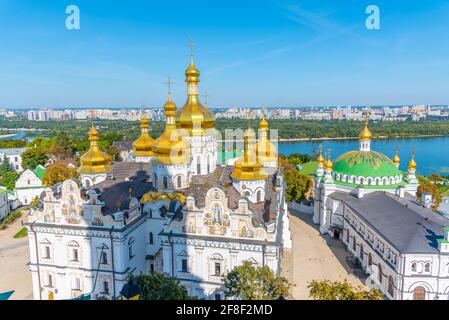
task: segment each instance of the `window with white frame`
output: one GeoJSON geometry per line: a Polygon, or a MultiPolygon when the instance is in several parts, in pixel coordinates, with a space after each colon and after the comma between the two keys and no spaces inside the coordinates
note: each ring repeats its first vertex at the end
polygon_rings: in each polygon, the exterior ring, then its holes
{"type": "Polygon", "coordinates": [[[76,241],[72,241],[68,244],[69,256],[69,260],[73,262],[80,262],[80,249],[79,245],[76,241]]]}

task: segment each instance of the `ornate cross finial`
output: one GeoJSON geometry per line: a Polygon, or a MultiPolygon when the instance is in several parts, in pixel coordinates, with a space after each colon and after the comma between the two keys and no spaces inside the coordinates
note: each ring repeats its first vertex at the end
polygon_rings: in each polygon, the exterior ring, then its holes
{"type": "Polygon", "coordinates": [[[193,51],[194,43],[192,38],[190,38],[189,42],[190,54],[191,58],[193,55],[193,51]]]}
{"type": "Polygon", "coordinates": [[[321,143],[319,146],[320,154],[322,154],[323,145],[321,143]]]}
{"type": "Polygon", "coordinates": [[[167,81],[163,83],[165,83],[167,85],[168,89],[168,94],[170,97],[171,93],[171,85],[173,84],[173,80],[172,82],[169,75],[167,78],[167,81]]]}
{"type": "Polygon", "coordinates": [[[331,157],[331,150],[329,147],[328,152],[328,159],[332,158],[331,157]]]}
{"type": "Polygon", "coordinates": [[[208,103],[208,99],[210,96],[205,90],[204,94],[205,102],[206,107],[208,103]]]}
{"type": "Polygon", "coordinates": [[[414,159],[415,152],[415,148],[413,145],[412,150],[412,159],[414,159]]]}

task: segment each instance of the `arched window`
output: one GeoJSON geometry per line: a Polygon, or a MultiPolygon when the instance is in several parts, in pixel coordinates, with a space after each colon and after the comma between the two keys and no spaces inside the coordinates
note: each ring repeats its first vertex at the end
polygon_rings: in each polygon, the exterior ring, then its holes
{"type": "Polygon", "coordinates": [[[69,249],[70,261],[74,262],[78,262],[80,261],[80,257],[79,244],[75,241],[71,241],[68,245],[69,249]]]}
{"type": "Polygon", "coordinates": [[[197,175],[201,175],[201,158],[199,155],[197,158],[197,175]]]}
{"type": "Polygon", "coordinates": [[[87,179],[85,181],[86,188],[88,188],[89,190],[90,186],[90,181],[91,180],[87,179]]]}
{"type": "Polygon", "coordinates": [[[134,238],[130,238],[128,242],[128,254],[129,260],[133,258],[134,257],[133,250],[133,244],[135,240],[134,238]]]}
{"type": "Polygon", "coordinates": [[[388,293],[391,295],[389,296],[394,296],[394,282],[392,276],[389,276],[388,281],[388,293]]]}
{"type": "Polygon", "coordinates": [[[360,245],[360,258],[363,264],[364,258],[364,250],[362,242],[360,245]]]}
{"type": "Polygon", "coordinates": [[[424,269],[425,272],[430,272],[431,271],[430,267],[430,263],[426,263],[424,269]]]}
{"type": "Polygon", "coordinates": [[[411,265],[411,271],[413,272],[417,272],[417,263],[415,262],[414,261],[411,265]]]}
{"type": "Polygon", "coordinates": [[[182,183],[181,176],[178,176],[177,179],[177,187],[180,188],[182,187],[182,183]]]}
{"type": "Polygon", "coordinates": [[[163,188],[166,189],[168,188],[168,182],[167,177],[163,177],[163,188]]]}
{"type": "Polygon", "coordinates": [[[369,253],[368,258],[368,266],[371,266],[373,264],[372,257],[371,253],[369,253]]]}
{"type": "Polygon", "coordinates": [[[418,287],[416,287],[413,292],[413,300],[425,300],[426,294],[426,289],[420,286],[418,287]]]}
{"type": "Polygon", "coordinates": [[[213,219],[214,223],[218,223],[221,224],[221,206],[219,204],[215,204],[213,207],[213,219]]]}
{"type": "Polygon", "coordinates": [[[356,252],[356,239],[354,235],[353,240],[353,251],[356,252]]]}
{"type": "Polygon", "coordinates": [[[157,187],[157,185],[158,179],[156,174],[154,174],[154,186],[157,187]]]}
{"type": "Polygon", "coordinates": [[[149,234],[149,243],[152,244],[154,243],[153,234],[151,231],[149,234]]]}
{"type": "Polygon", "coordinates": [[[260,202],[261,200],[261,192],[259,189],[256,194],[256,202],[260,202]]]}

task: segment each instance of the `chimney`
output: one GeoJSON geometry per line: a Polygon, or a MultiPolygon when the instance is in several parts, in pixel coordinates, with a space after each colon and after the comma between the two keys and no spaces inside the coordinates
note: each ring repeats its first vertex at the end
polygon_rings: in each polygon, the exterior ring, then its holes
{"type": "Polygon", "coordinates": [[[422,195],[422,203],[425,208],[430,209],[432,206],[432,202],[433,202],[432,198],[432,194],[428,192],[423,192],[422,195]]]}

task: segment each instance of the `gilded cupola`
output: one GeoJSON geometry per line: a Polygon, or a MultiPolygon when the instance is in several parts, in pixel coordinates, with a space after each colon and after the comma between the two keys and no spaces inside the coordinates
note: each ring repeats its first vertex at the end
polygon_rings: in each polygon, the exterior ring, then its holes
{"type": "Polygon", "coordinates": [[[259,125],[259,140],[255,146],[255,150],[259,161],[264,162],[270,162],[277,161],[277,150],[276,146],[272,143],[268,137],[268,132],[269,128],[268,121],[263,117],[259,125]]]}
{"type": "Polygon", "coordinates": [[[78,173],[83,174],[93,174],[106,173],[111,171],[110,161],[110,157],[104,152],[100,149],[98,145],[99,137],[99,133],[93,125],[88,134],[90,143],[90,148],[80,159],[81,166],[78,169],[78,173]]]}
{"type": "Polygon", "coordinates": [[[415,163],[414,154],[414,150],[412,153],[412,158],[408,164],[408,167],[409,171],[416,171],[417,165],[416,161],[415,163]]]}
{"type": "Polygon", "coordinates": [[[320,145],[320,151],[319,155],[316,160],[318,164],[321,168],[323,168],[326,160],[325,159],[323,156],[322,151],[322,145],[320,145]]]}
{"type": "Polygon", "coordinates": [[[140,122],[141,134],[139,138],[134,142],[132,146],[133,146],[134,155],[138,157],[149,157],[153,156],[152,147],[154,141],[151,136],[150,136],[148,131],[149,127],[149,122],[148,118],[144,115],[141,119],[140,122]]]}
{"type": "Polygon", "coordinates": [[[400,159],[398,155],[398,147],[396,147],[396,151],[395,155],[392,160],[393,162],[396,166],[397,167],[399,167],[400,163],[400,159]]]}
{"type": "Polygon", "coordinates": [[[193,55],[191,55],[190,63],[185,72],[187,88],[187,100],[183,107],[176,112],[176,124],[177,128],[186,130],[191,135],[203,135],[206,129],[210,129],[214,128],[215,122],[215,116],[209,111],[207,107],[203,106],[199,100],[198,88],[200,72],[194,64],[193,55]]]}
{"type": "Polygon", "coordinates": [[[183,137],[179,135],[176,129],[175,117],[176,107],[175,103],[173,102],[169,92],[169,97],[164,106],[166,122],[164,131],[161,136],[154,141],[152,150],[155,158],[156,163],[166,165],[181,164],[185,164],[189,162],[188,156],[189,154],[188,145],[183,137]]]}
{"type": "Polygon", "coordinates": [[[367,112],[365,122],[365,126],[363,130],[361,132],[359,136],[360,140],[363,141],[371,140],[372,136],[372,134],[368,127],[368,123],[369,119],[368,113],[367,112]]]}
{"type": "Polygon", "coordinates": [[[262,165],[259,161],[254,151],[254,147],[255,135],[252,129],[248,128],[244,134],[244,152],[242,156],[236,160],[233,171],[230,177],[240,180],[259,180],[264,179],[268,176],[260,172],[262,165]]]}
{"type": "Polygon", "coordinates": [[[330,171],[332,171],[333,167],[333,162],[331,160],[330,153],[328,153],[328,158],[324,165],[325,170],[330,171]]]}

